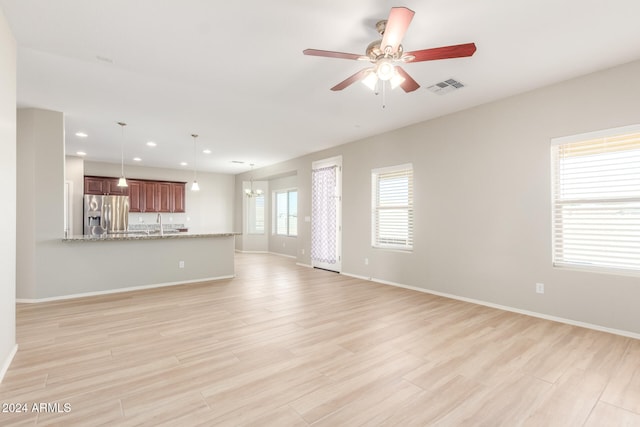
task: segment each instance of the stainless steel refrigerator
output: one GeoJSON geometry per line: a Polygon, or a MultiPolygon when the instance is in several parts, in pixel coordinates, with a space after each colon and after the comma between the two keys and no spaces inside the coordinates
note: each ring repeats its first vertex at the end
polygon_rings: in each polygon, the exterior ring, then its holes
{"type": "Polygon", "coordinates": [[[106,233],[112,233],[123,232],[128,229],[129,196],[97,195],[84,195],[84,235],[98,235],[106,233]]]}

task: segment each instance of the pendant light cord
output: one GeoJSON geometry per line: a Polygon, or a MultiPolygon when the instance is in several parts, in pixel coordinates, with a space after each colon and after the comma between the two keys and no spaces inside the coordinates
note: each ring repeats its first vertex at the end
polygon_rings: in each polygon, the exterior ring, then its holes
{"type": "Polygon", "coordinates": [[[121,127],[121,177],[124,177],[124,128],[127,124],[123,122],[118,122],[118,123],[121,127]]]}
{"type": "Polygon", "coordinates": [[[197,181],[197,147],[196,138],[199,136],[196,134],[192,134],[191,136],[193,137],[194,143],[194,181],[197,181]]]}

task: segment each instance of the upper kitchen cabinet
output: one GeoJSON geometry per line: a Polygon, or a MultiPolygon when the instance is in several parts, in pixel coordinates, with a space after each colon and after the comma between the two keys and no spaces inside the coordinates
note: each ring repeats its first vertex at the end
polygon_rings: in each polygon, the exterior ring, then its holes
{"type": "Polygon", "coordinates": [[[169,182],[157,182],[157,189],[158,201],[157,203],[159,212],[174,212],[178,213],[185,212],[185,183],[169,182]]]}
{"type": "Polygon", "coordinates": [[[84,193],[91,195],[101,195],[106,194],[106,183],[105,178],[101,177],[96,177],[84,176],[84,193]]]}
{"type": "Polygon", "coordinates": [[[158,208],[160,212],[172,212],[172,203],[171,184],[167,182],[159,182],[157,184],[158,204],[158,208]]]}
{"type": "Polygon", "coordinates": [[[157,193],[157,183],[152,181],[141,181],[140,202],[141,209],[140,212],[159,212],[159,196],[157,193]]]}
{"type": "Polygon", "coordinates": [[[140,196],[142,196],[142,191],[143,182],[136,180],[128,180],[129,202],[129,212],[144,212],[144,199],[140,196]]]}
{"type": "Polygon", "coordinates": [[[106,180],[107,192],[106,194],[111,195],[128,195],[128,187],[118,187],[117,184],[118,184],[119,178],[110,178],[106,180]]]}
{"type": "Polygon", "coordinates": [[[185,212],[185,205],[186,207],[185,198],[185,183],[172,183],[172,187],[173,195],[172,199],[173,201],[173,212],[185,212]]]}
{"type": "Polygon", "coordinates": [[[99,177],[85,176],[84,181],[84,193],[94,195],[128,195],[127,187],[117,187],[118,178],[99,177]]]}
{"type": "Polygon", "coordinates": [[[185,182],[179,182],[153,181],[147,180],[127,179],[128,187],[117,187],[118,178],[85,176],[85,194],[102,195],[125,195],[129,196],[130,212],[154,212],[181,213],[185,212],[185,182]]]}
{"type": "Polygon", "coordinates": [[[185,212],[185,184],[176,182],[163,182],[134,180],[130,180],[129,188],[130,206],[130,212],[173,212],[178,213],[185,212]]]}

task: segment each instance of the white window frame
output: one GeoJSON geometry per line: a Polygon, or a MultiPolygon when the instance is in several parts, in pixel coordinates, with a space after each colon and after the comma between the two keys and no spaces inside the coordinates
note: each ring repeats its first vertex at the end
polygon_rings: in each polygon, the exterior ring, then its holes
{"type": "Polygon", "coordinates": [[[273,235],[289,237],[297,237],[298,233],[298,227],[299,225],[297,220],[298,216],[297,214],[298,206],[296,206],[296,228],[295,233],[291,233],[291,223],[290,218],[292,217],[291,212],[291,207],[289,203],[290,198],[289,194],[295,191],[296,195],[296,201],[298,197],[298,192],[297,188],[288,188],[284,189],[274,190],[272,194],[273,205],[272,215],[273,219],[272,224],[272,233],[273,235]],[[278,233],[278,194],[286,194],[287,202],[287,206],[286,223],[287,233],[278,233]]]}
{"type": "Polygon", "coordinates": [[[554,267],[579,269],[605,273],[640,275],[640,151],[640,124],[624,127],[553,139],[551,143],[552,261],[554,267]]]}
{"type": "MultiPolygon", "coordinates": [[[[371,173],[372,190],[371,237],[371,245],[375,248],[390,249],[410,252],[413,250],[414,226],[413,164],[409,163],[395,166],[373,169],[371,173]],[[394,175],[397,177],[406,176],[409,178],[406,190],[407,195],[406,202],[399,200],[397,204],[388,204],[385,206],[380,205],[380,181],[393,179],[394,175]],[[400,212],[401,218],[399,224],[394,225],[400,230],[399,235],[395,236],[397,242],[393,243],[385,240],[391,240],[380,235],[380,220],[381,212],[389,212],[393,211],[400,212]],[[406,211],[406,222],[402,218],[402,211],[406,211]]],[[[387,225],[387,229],[393,226],[390,219],[387,225]]]]}

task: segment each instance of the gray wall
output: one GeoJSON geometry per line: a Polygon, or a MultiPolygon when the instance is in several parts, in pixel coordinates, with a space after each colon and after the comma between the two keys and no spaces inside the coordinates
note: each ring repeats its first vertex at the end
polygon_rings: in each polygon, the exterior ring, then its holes
{"type": "Polygon", "coordinates": [[[3,184],[3,205],[0,211],[0,280],[0,382],[16,349],[15,310],[16,275],[16,232],[15,228],[16,220],[16,44],[3,13],[0,8],[0,154],[0,180],[3,184]]]}
{"type": "MultiPolygon", "coordinates": [[[[640,278],[555,268],[551,264],[550,191],[550,138],[640,123],[640,65],[638,61],[422,123],[254,171],[255,178],[259,179],[293,171],[298,174],[299,216],[310,215],[310,171],[312,161],[343,155],[343,272],[350,274],[457,296],[636,334],[640,333],[640,278]],[[415,222],[414,252],[406,253],[375,249],[370,246],[370,169],[410,162],[414,164],[415,222]],[[535,282],[544,282],[546,294],[535,294],[535,282]]],[[[310,224],[300,221],[297,262],[310,265],[310,224]]],[[[237,182],[247,179],[247,173],[236,177],[237,182]]]]}
{"type": "Polygon", "coordinates": [[[51,252],[54,242],[59,242],[64,235],[64,125],[62,113],[41,109],[28,108],[17,111],[17,209],[19,213],[16,223],[17,241],[16,273],[17,277],[17,297],[22,298],[28,295],[37,295],[40,288],[53,277],[70,271],[65,269],[51,270],[49,265],[51,252]]]}

